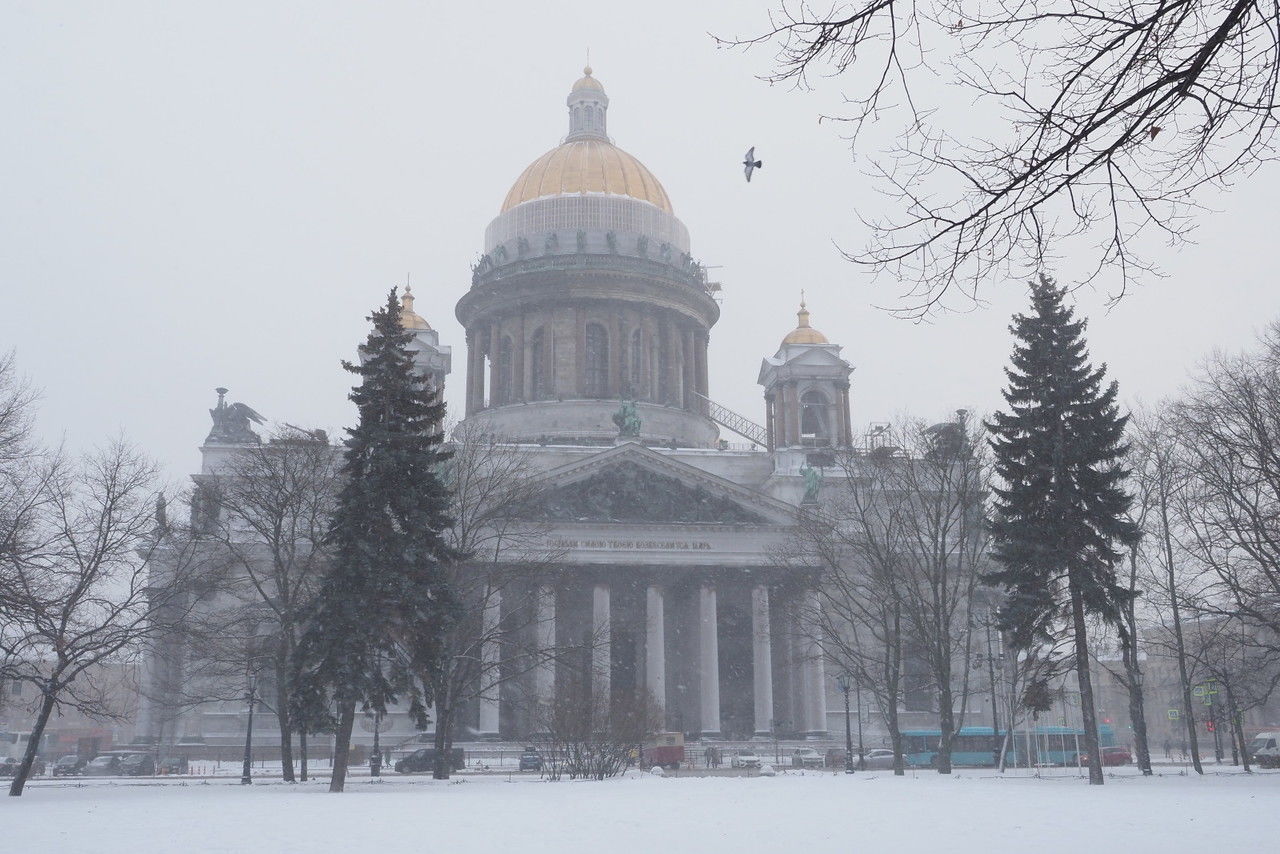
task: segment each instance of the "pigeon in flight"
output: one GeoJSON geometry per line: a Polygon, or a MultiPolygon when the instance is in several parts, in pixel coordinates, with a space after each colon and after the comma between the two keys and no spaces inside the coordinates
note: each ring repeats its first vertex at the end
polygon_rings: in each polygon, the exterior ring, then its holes
{"type": "Polygon", "coordinates": [[[745,154],[745,158],[743,163],[744,167],[744,172],[747,182],[751,182],[752,172],[756,169],[762,168],[762,161],[756,160],[754,153],[755,149],[753,145],[745,154]]]}

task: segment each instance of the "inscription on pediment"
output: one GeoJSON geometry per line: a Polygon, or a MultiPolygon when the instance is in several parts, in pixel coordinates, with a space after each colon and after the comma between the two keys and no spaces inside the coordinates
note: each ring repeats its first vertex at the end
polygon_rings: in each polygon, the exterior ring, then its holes
{"type": "Polygon", "coordinates": [[[557,521],[629,522],[636,523],[667,522],[693,524],[763,524],[767,521],[762,516],[731,499],[699,486],[691,486],[673,477],[657,473],[633,463],[620,463],[596,473],[583,480],[551,489],[543,505],[543,518],[557,521]]]}

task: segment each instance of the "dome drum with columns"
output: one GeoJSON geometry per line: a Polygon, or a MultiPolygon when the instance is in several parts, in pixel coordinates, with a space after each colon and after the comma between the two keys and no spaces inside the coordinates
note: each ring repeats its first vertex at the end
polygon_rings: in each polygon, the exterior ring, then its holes
{"type": "Polygon", "coordinates": [[[640,439],[653,444],[712,447],[720,433],[707,414],[709,331],[720,316],[701,267],[689,254],[688,231],[675,216],[668,195],[657,178],[634,157],[613,145],[606,133],[607,94],[588,68],[567,97],[571,123],[564,143],[533,162],[516,180],[486,234],[486,251],[473,271],[472,289],[458,302],[456,315],[468,334],[466,417],[498,435],[516,440],[610,444],[619,432],[613,420],[621,399],[635,400],[642,425],[640,439]]]}

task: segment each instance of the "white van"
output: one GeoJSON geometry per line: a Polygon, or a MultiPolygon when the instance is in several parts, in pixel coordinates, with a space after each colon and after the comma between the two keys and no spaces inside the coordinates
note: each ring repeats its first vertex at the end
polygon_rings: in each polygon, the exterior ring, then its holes
{"type": "Polygon", "coordinates": [[[1248,752],[1255,762],[1262,768],[1273,768],[1280,767],[1280,732],[1275,731],[1259,732],[1248,744],[1248,752]]]}

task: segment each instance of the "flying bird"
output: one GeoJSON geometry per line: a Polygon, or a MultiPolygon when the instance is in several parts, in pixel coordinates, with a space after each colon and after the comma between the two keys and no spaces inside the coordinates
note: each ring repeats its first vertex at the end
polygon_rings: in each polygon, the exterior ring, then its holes
{"type": "Polygon", "coordinates": [[[744,167],[744,172],[747,182],[751,181],[752,174],[755,169],[762,168],[762,161],[755,159],[754,150],[754,145],[746,153],[743,163],[744,167]]]}

